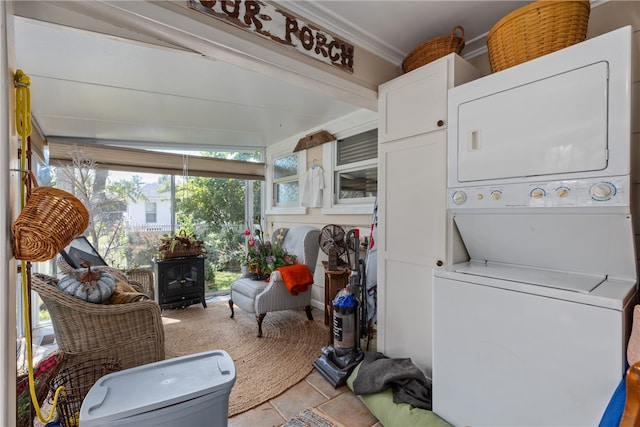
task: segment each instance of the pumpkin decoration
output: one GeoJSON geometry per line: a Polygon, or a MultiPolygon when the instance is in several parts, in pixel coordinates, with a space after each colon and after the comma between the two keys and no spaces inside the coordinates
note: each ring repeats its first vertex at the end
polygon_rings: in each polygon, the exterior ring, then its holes
{"type": "Polygon", "coordinates": [[[102,303],[107,301],[113,293],[115,289],[115,278],[110,274],[103,271],[91,270],[90,263],[82,263],[83,268],[78,269],[72,273],[63,277],[58,283],[58,288],[62,291],[70,295],[85,301],[93,303],[102,303]]]}

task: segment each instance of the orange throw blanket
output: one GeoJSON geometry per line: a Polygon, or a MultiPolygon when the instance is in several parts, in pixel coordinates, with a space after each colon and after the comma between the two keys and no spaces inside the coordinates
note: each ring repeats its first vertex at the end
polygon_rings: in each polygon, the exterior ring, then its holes
{"type": "Polygon", "coordinates": [[[295,264],[289,266],[279,267],[275,269],[280,272],[288,291],[293,295],[298,295],[298,293],[307,291],[308,287],[314,283],[314,278],[307,266],[304,264],[295,264]]]}

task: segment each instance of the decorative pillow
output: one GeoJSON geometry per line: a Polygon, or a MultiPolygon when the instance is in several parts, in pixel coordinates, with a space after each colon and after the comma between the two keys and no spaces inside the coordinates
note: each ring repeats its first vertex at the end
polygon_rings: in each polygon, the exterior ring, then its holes
{"type": "Polygon", "coordinates": [[[49,285],[56,287],[59,281],[57,278],[45,274],[39,273],[33,273],[34,277],[35,276],[42,281],[49,285]]]}
{"type": "Polygon", "coordinates": [[[108,300],[109,304],[119,304],[128,303],[150,299],[147,295],[138,291],[128,283],[122,282],[117,282],[115,286],[115,290],[108,300]]]}
{"type": "Polygon", "coordinates": [[[91,268],[82,268],[62,277],[59,281],[57,287],[62,291],[81,300],[94,303],[105,303],[113,293],[115,289],[115,279],[111,274],[101,271],[92,270],[91,268]]]}

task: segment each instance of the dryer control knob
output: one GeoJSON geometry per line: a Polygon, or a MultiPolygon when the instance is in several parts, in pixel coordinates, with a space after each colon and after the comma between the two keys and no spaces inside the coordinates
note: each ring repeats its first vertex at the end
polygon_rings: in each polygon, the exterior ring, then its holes
{"type": "Polygon", "coordinates": [[[462,191],[457,191],[453,193],[452,198],[453,203],[457,205],[462,205],[460,204],[466,203],[465,202],[467,198],[466,194],[462,191]]]}
{"type": "Polygon", "coordinates": [[[593,199],[599,201],[605,201],[611,199],[615,194],[615,189],[611,183],[605,182],[600,183],[596,184],[591,188],[590,192],[593,199]]]}
{"type": "Polygon", "coordinates": [[[544,189],[540,188],[536,188],[531,191],[530,196],[535,199],[540,199],[546,196],[546,193],[544,189]]]}
{"type": "Polygon", "coordinates": [[[491,192],[491,198],[496,201],[500,200],[502,197],[502,192],[500,191],[495,191],[491,192]]]}

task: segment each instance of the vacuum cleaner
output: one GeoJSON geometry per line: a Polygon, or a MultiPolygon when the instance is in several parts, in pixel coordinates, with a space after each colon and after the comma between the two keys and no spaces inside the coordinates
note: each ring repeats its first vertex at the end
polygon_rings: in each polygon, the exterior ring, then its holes
{"type": "Polygon", "coordinates": [[[354,263],[349,262],[351,270],[348,286],[338,292],[332,303],[333,307],[332,332],[333,344],[322,348],[321,354],[313,363],[314,368],[335,388],[344,385],[348,377],[362,359],[364,354],[360,348],[359,310],[361,306],[358,298],[363,288],[361,281],[364,273],[359,270],[363,267],[359,255],[359,241],[358,230],[351,230],[345,235],[345,240],[354,239],[353,245],[354,251],[354,263]]]}

